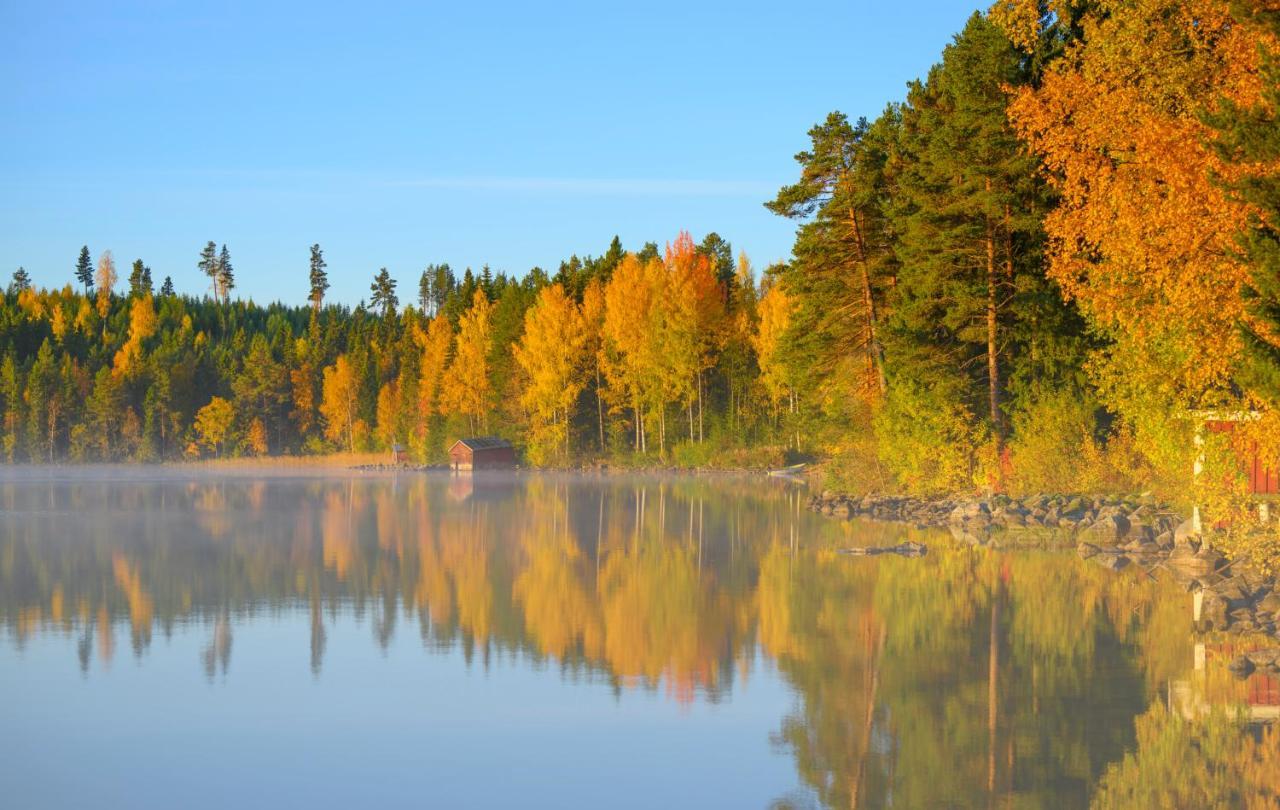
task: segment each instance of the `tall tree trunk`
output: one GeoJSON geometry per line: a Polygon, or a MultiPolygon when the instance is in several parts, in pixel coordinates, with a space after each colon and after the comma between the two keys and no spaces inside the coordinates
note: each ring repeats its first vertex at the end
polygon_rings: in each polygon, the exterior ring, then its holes
{"type": "Polygon", "coordinates": [[[700,368],[697,375],[698,393],[698,440],[700,444],[704,441],[704,417],[703,394],[703,373],[700,368]]]}
{"type": "Polygon", "coordinates": [[[598,363],[595,370],[596,383],[595,392],[597,403],[598,418],[599,438],[599,450],[602,454],[605,448],[605,435],[603,421],[603,405],[601,396],[600,373],[598,363]]]}
{"type": "Polygon", "coordinates": [[[863,298],[866,324],[866,348],[868,359],[868,372],[877,386],[881,397],[887,392],[887,381],[884,370],[883,350],[880,345],[877,332],[877,317],[874,296],[868,266],[868,259],[866,245],[856,211],[850,208],[849,217],[855,239],[863,298]]]}

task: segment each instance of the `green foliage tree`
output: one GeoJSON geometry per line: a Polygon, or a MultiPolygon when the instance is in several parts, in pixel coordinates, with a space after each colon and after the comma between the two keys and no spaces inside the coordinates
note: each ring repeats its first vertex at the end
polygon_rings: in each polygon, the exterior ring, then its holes
{"type": "Polygon", "coordinates": [[[330,285],[328,279],[326,270],[327,266],[320,246],[317,242],[310,247],[310,259],[309,280],[310,290],[308,298],[314,310],[318,313],[323,303],[325,294],[330,285]]]}
{"type": "Polygon", "coordinates": [[[94,267],[90,252],[87,245],[82,247],[77,260],[75,270],[75,278],[82,286],[87,294],[92,290],[94,279],[94,267]]]}
{"type": "Polygon", "coordinates": [[[372,309],[379,310],[384,318],[390,318],[395,315],[398,304],[398,298],[395,293],[396,282],[390,275],[387,268],[383,267],[375,277],[370,287],[371,291],[370,305],[372,309]]]}
{"type": "Polygon", "coordinates": [[[14,273],[10,284],[8,290],[10,294],[16,295],[31,288],[31,281],[28,273],[25,268],[20,266],[14,273]]]}

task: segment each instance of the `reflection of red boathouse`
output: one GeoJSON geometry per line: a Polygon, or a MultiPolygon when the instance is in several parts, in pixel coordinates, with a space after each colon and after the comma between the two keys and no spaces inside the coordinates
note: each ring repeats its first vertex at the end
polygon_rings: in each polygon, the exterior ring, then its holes
{"type": "Polygon", "coordinates": [[[1270,673],[1256,671],[1241,682],[1227,672],[1227,663],[1246,652],[1267,647],[1265,643],[1232,641],[1195,644],[1194,671],[1190,679],[1170,682],[1169,687],[1169,707],[1189,720],[1209,713],[1214,707],[1225,708],[1236,704],[1244,709],[1250,722],[1268,722],[1280,719],[1280,677],[1270,673]]]}
{"type": "MultiPolygon", "coordinates": [[[[1280,677],[1265,672],[1254,672],[1244,682],[1245,694],[1250,720],[1265,720],[1280,719],[1280,677]]],[[[1264,649],[1268,644],[1228,641],[1204,644],[1205,661],[1214,660],[1226,663],[1247,652],[1264,649]]]]}

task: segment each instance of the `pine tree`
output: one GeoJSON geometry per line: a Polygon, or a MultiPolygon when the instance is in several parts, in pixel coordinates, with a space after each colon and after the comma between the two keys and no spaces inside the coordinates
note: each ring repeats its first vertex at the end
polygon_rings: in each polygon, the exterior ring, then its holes
{"type": "Polygon", "coordinates": [[[206,245],[201,252],[197,266],[200,271],[209,278],[215,301],[218,297],[217,277],[218,273],[218,260],[217,245],[212,241],[208,241],[206,245]]]}
{"type": "Polygon", "coordinates": [[[160,295],[164,297],[171,297],[175,295],[175,289],[171,277],[166,276],[160,288],[160,295]]]}
{"type": "Polygon", "coordinates": [[[395,315],[398,304],[398,298],[395,293],[396,282],[390,275],[387,268],[383,267],[375,277],[374,281],[371,285],[371,293],[370,305],[372,309],[380,310],[384,318],[389,318],[395,315]]]}
{"type": "Polygon", "coordinates": [[[15,295],[25,291],[31,288],[31,283],[29,275],[24,267],[20,266],[13,274],[12,281],[9,287],[9,293],[15,295]]]}
{"type": "Polygon", "coordinates": [[[309,276],[310,292],[308,298],[315,312],[319,312],[324,299],[325,293],[330,286],[325,268],[327,267],[320,245],[316,243],[310,247],[310,267],[309,276]]]}
{"type": "Polygon", "coordinates": [[[229,302],[230,291],[235,287],[234,272],[227,246],[223,244],[217,261],[216,288],[221,291],[222,299],[224,304],[229,302]]]}
{"type": "Polygon", "coordinates": [[[789,328],[797,372],[810,378],[803,387],[816,390],[821,382],[840,372],[846,360],[854,357],[863,370],[855,389],[872,400],[883,396],[887,386],[882,332],[888,293],[893,286],[896,270],[884,205],[889,192],[885,166],[899,127],[897,113],[892,107],[873,124],[861,119],[851,126],[844,114],[835,112],[810,130],[811,148],[795,156],[802,169],[799,182],[783,187],[766,207],[777,214],[805,221],[797,233],[793,261],[785,275],[795,307],[789,328]]]}
{"type": "Polygon", "coordinates": [[[965,404],[984,414],[998,448],[1006,433],[1004,399],[1009,365],[1018,359],[1019,347],[1012,344],[1023,302],[1020,293],[1044,287],[1039,255],[1047,197],[1035,163],[1015,135],[1007,119],[1008,88],[1029,81],[1028,63],[997,26],[975,13],[924,82],[911,85],[903,115],[893,224],[900,270],[894,322],[898,372],[918,381],[932,381],[937,391],[985,391],[965,404]]]}

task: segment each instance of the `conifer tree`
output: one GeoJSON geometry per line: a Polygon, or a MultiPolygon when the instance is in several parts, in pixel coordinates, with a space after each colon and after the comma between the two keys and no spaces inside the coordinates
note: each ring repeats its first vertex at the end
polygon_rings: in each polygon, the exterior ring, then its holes
{"type": "Polygon", "coordinates": [[[227,247],[224,243],[221,248],[217,264],[217,287],[221,292],[223,303],[228,303],[231,289],[235,287],[234,271],[227,247]]]}
{"type": "Polygon", "coordinates": [[[90,252],[87,245],[82,247],[76,263],[75,275],[76,279],[84,288],[86,295],[90,292],[93,286],[94,278],[94,271],[93,264],[90,252]]]}
{"type": "Polygon", "coordinates": [[[323,302],[325,294],[330,285],[327,276],[326,270],[327,266],[320,246],[317,242],[310,247],[310,266],[309,277],[310,291],[308,298],[315,312],[319,312],[323,302]]]}
{"type": "Polygon", "coordinates": [[[934,380],[954,390],[985,390],[985,398],[968,403],[985,415],[997,444],[1005,437],[1005,393],[1007,369],[1017,351],[1008,331],[1019,317],[1019,293],[1043,277],[1039,259],[1046,195],[1034,160],[1020,144],[1007,119],[1008,88],[1028,82],[1028,64],[1003,32],[980,14],[974,14],[923,83],[915,82],[909,90],[899,143],[897,183],[893,206],[896,253],[900,266],[894,326],[899,371],[917,380],[934,380]]]}
{"type": "Polygon", "coordinates": [[[371,291],[370,307],[375,310],[380,310],[383,318],[389,318],[395,315],[398,304],[398,298],[395,293],[396,282],[390,275],[386,267],[382,267],[370,287],[371,291]]]}
{"type": "Polygon", "coordinates": [[[150,268],[146,267],[141,259],[136,259],[131,266],[131,272],[128,280],[130,297],[137,297],[152,294],[152,285],[150,268]]]}
{"type": "Polygon", "coordinates": [[[217,245],[212,241],[208,241],[206,245],[202,250],[197,265],[199,270],[209,279],[215,302],[219,296],[217,283],[218,269],[218,260],[217,245]]]}
{"type": "Polygon", "coordinates": [[[892,287],[896,271],[888,222],[883,208],[887,197],[886,160],[897,134],[898,116],[892,108],[872,125],[862,118],[852,125],[842,113],[834,112],[808,132],[813,146],[795,156],[802,169],[799,182],[782,188],[774,200],[765,205],[774,213],[805,221],[796,234],[795,259],[786,275],[797,307],[790,325],[794,354],[813,377],[809,389],[838,372],[846,358],[857,357],[864,371],[855,388],[874,399],[884,394],[887,385],[882,334],[887,292],[892,287]]]}
{"type": "Polygon", "coordinates": [[[31,288],[31,283],[29,275],[24,267],[20,266],[13,274],[12,281],[9,287],[10,294],[18,294],[31,288]]]}
{"type": "Polygon", "coordinates": [[[164,297],[171,297],[175,295],[175,289],[171,277],[166,276],[160,288],[160,295],[164,297]]]}

